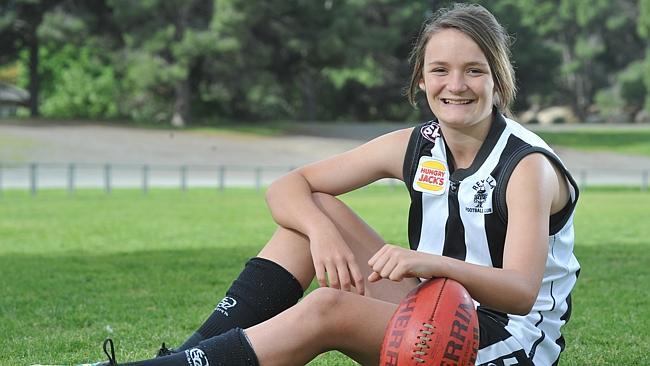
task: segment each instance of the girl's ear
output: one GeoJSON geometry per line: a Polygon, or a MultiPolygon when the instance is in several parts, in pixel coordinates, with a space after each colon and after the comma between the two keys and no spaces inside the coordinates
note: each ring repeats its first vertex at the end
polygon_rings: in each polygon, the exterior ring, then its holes
{"type": "Polygon", "coordinates": [[[421,91],[426,91],[425,89],[425,85],[424,80],[422,77],[419,81],[418,86],[419,87],[421,91]]]}

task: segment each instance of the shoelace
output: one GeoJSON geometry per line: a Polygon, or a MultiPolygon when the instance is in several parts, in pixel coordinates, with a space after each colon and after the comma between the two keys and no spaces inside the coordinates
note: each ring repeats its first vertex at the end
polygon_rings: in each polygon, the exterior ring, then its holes
{"type": "Polygon", "coordinates": [[[163,342],[161,347],[158,352],[157,357],[161,357],[170,355],[174,353],[174,350],[172,349],[167,348],[165,343],[163,342]]]}
{"type": "Polygon", "coordinates": [[[108,338],[104,341],[103,346],[103,348],[104,352],[108,358],[108,365],[111,366],[118,366],[116,360],[114,346],[112,339],[108,338]],[[110,348],[110,354],[107,348],[108,345],[110,348]]]}

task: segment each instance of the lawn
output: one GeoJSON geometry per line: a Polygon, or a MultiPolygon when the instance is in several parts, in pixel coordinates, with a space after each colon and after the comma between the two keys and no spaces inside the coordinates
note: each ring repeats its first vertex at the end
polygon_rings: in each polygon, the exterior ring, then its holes
{"type": "Polygon", "coordinates": [[[537,131],[536,133],[551,145],[569,147],[580,150],[603,151],[650,156],[650,128],[641,128],[629,129],[612,127],[608,128],[595,129],[579,128],[575,130],[561,131],[537,131]]]}
{"type": "MultiPolygon", "coordinates": [[[[104,359],[100,343],[109,336],[116,340],[118,360],[128,361],[152,356],[162,340],[175,346],[195,329],[212,310],[247,258],[255,255],[275,227],[265,207],[262,194],[247,189],[229,189],[222,192],[195,189],[185,193],[172,190],[151,190],[147,196],[136,190],[115,190],[110,196],[97,191],[79,191],[71,196],[60,190],[43,191],[33,198],[24,192],[6,191],[0,197],[0,300],[0,365],[25,365],[33,363],[53,363],[70,364],[104,359]]],[[[565,332],[568,346],[562,358],[563,365],[649,365],[648,346],[650,339],[650,293],[646,288],[650,280],[650,227],[647,223],[650,193],[612,190],[589,190],[583,193],[576,220],[576,254],[583,267],[574,295],[574,312],[565,332]]],[[[348,195],[343,198],[390,242],[404,243],[406,236],[407,197],[402,188],[372,187],[348,195]]],[[[339,353],[331,352],[313,361],[310,365],[354,365],[339,353]]]]}

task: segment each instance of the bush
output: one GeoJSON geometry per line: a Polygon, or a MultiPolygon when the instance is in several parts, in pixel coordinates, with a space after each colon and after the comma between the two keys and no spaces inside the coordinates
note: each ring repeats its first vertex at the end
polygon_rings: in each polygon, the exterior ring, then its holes
{"type": "Polygon", "coordinates": [[[64,118],[115,118],[119,116],[117,101],[119,88],[112,66],[97,57],[97,51],[88,46],[78,48],[71,45],[67,45],[60,50],[52,51],[46,48],[41,51],[46,54],[42,58],[42,70],[44,82],[42,96],[41,112],[45,117],[64,118]]]}

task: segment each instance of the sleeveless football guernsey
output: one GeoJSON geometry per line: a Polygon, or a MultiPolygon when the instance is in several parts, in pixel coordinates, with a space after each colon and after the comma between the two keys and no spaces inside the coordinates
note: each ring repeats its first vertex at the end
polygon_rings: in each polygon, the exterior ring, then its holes
{"type": "Polygon", "coordinates": [[[415,250],[442,255],[489,267],[502,268],[508,215],[506,203],[506,186],[515,167],[522,158],[532,153],[542,153],[565,175],[570,187],[570,200],[562,210],[550,217],[547,260],[540,290],[531,312],[524,316],[501,313],[478,305],[478,310],[503,325],[509,335],[482,341],[476,365],[487,364],[497,360],[506,366],[513,346],[520,347],[536,365],[552,365],[558,360],[565,343],[559,328],[569,320],[571,309],[571,291],[577,279],[580,267],[573,253],[574,238],[573,215],[578,196],[578,186],[559,158],[543,140],[517,123],[495,112],[490,130],[471,166],[466,169],[454,169],[439,126],[435,120],[414,128],[406,152],[404,166],[404,179],[411,197],[408,234],[410,247],[415,250]]]}

